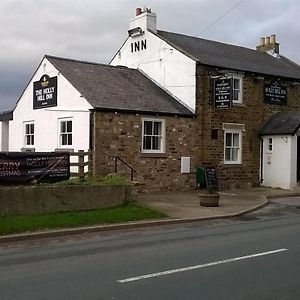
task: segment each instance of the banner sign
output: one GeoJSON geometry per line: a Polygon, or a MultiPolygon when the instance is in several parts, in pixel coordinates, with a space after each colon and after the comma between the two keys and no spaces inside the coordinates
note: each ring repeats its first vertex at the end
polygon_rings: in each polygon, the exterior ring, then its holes
{"type": "Polygon", "coordinates": [[[231,78],[219,78],[214,80],[214,108],[217,109],[227,109],[232,107],[232,82],[231,78]]]}
{"type": "Polygon", "coordinates": [[[265,84],[264,87],[264,99],[266,103],[271,104],[283,105],[287,105],[287,88],[282,86],[278,83],[277,82],[273,82],[270,84],[265,84]]]}
{"type": "Polygon", "coordinates": [[[57,76],[51,78],[46,74],[42,76],[40,80],[33,83],[33,109],[38,109],[46,107],[50,107],[57,106],[57,76]]]}
{"type": "Polygon", "coordinates": [[[14,152],[0,152],[0,184],[15,184],[19,183],[42,182],[55,182],[63,180],[68,180],[70,177],[70,158],[69,153],[57,152],[36,152],[32,153],[14,152]]]}

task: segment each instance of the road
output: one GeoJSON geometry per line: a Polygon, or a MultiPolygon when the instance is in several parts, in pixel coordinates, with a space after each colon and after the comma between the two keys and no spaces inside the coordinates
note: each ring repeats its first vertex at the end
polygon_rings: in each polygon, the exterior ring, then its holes
{"type": "Polygon", "coordinates": [[[0,300],[21,299],[126,299],[219,299],[300,299],[300,208],[300,197],[283,203],[282,199],[259,211],[237,219],[216,221],[209,221],[183,225],[178,225],[104,233],[92,234],[52,239],[46,239],[0,245],[0,300]]]}

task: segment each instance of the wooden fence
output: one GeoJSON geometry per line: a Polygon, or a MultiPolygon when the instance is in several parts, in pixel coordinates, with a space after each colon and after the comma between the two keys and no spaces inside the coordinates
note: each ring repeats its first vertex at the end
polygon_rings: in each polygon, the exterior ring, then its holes
{"type": "Polygon", "coordinates": [[[71,177],[78,177],[80,181],[83,181],[85,176],[88,175],[92,175],[92,165],[93,167],[92,160],[92,151],[89,151],[85,152],[84,150],[80,150],[77,152],[70,152],[70,158],[73,157],[78,157],[78,162],[70,162],[70,167],[78,167],[78,172],[72,172],[70,173],[71,177]],[[85,172],[85,167],[88,166],[88,170],[86,171],[85,172]],[[87,155],[88,157],[87,161],[85,161],[85,158],[87,155]]]}

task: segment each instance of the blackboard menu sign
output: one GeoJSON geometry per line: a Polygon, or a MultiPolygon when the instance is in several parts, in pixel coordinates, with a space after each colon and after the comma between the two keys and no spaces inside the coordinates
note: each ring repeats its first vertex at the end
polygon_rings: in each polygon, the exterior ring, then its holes
{"type": "Polygon", "coordinates": [[[205,170],[205,176],[207,188],[211,187],[212,188],[218,189],[218,184],[217,175],[215,167],[206,167],[205,170]]]}
{"type": "Polygon", "coordinates": [[[277,82],[272,82],[272,83],[264,85],[264,101],[269,104],[286,105],[287,105],[287,88],[281,85],[277,82]]]}
{"type": "Polygon", "coordinates": [[[217,109],[227,109],[232,107],[232,82],[231,78],[219,78],[214,80],[214,108],[217,109]]]}
{"type": "Polygon", "coordinates": [[[47,75],[46,74],[42,76],[40,80],[33,83],[33,109],[38,109],[46,107],[50,107],[57,106],[57,77],[53,77],[51,78],[47,75]]]}

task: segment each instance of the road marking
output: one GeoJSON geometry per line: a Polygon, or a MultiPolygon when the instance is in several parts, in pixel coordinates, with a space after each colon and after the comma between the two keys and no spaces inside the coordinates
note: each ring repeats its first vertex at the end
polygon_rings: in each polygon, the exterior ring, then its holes
{"type": "Polygon", "coordinates": [[[117,280],[118,283],[126,283],[146,279],[168,275],[181,272],[189,271],[197,269],[211,267],[217,265],[233,262],[243,260],[269,255],[286,251],[289,249],[283,248],[281,249],[280,249],[264,252],[249,255],[233,258],[223,260],[204,264],[175,269],[160,272],[147,274],[129,278],[125,279],[117,280]]]}

